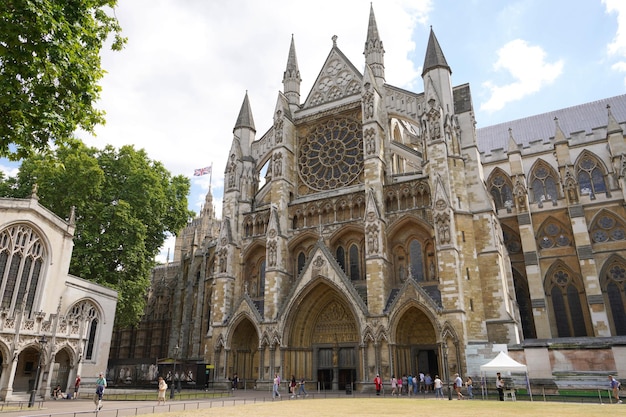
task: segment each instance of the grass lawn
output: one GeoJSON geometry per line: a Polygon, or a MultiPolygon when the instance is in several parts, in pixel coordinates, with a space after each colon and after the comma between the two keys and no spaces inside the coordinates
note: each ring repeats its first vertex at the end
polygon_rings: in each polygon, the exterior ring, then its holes
{"type": "Polygon", "coordinates": [[[626,415],[626,404],[587,404],[528,401],[507,402],[475,400],[471,401],[421,399],[385,398],[348,398],[344,399],[316,399],[286,400],[253,404],[185,411],[175,411],[154,415],[164,417],[208,417],[212,416],[227,417],[240,417],[244,416],[265,417],[287,416],[300,417],[377,416],[413,416],[458,417],[478,416],[483,417],[500,417],[513,416],[517,417],[534,416],[551,417],[551,416],[584,417],[615,415],[626,415]]]}

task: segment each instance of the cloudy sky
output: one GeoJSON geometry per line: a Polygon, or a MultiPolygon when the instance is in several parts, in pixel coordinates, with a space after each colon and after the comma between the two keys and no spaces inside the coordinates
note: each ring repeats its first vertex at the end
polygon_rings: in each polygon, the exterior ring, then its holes
{"type": "MultiPolygon", "coordinates": [[[[301,94],[303,102],[332,46],[332,35],[338,35],[338,46],[361,72],[364,65],[363,52],[371,0],[262,1],[249,0],[118,0],[116,15],[129,41],[123,52],[104,51],[102,64],[108,73],[102,81],[103,93],[98,107],[106,111],[107,124],[96,129],[97,137],[80,135],[91,146],[132,144],[147,151],[152,159],[161,160],[172,173],[191,177],[190,208],[198,212],[209,186],[209,176],[193,177],[193,169],[213,165],[212,187],[217,213],[221,213],[224,168],[232,137],[232,132],[243,98],[248,93],[259,138],[271,127],[273,110],[280,90],[292,34],[295,42],[302,81],[301,94]]],[[[420,74],[431,25],[452,70],[452,85],[470,83],[476,114],[477,128],[625,93],[626,65],[626,2],[622,0],[471,0],[382,0],[372,2],[385,51],[386,80],[390,84],[416,92],[424,91],[420,74]]],[[[0,162],[0,168],[12,175],[16,169],[0,162]]]]}

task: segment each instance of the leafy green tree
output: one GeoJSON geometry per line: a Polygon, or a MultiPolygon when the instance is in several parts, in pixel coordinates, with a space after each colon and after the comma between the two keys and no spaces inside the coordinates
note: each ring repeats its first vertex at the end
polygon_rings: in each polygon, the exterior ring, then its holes
{"type": "Polygon", "coordinates": [[[118,0],[3,0],[0,9],[0,155],[17,161],[35,151],[47,150],[52,143],[62,143],[79,127],[89,132],[98,124],[104,123],[104,113],[93,106],[99,97],[101,89],[98,84],[104,73],[101,67],[100,51],[110,35],[114,38],[111,46],[113,50],[120,50],[125,42],[118,21],[111,12],[118,0]]]}
{"type": "Polygon", "coordinates": [[[76,226],[70,273],[99,283],[117,290],[119,294],[116,323],[121,326],[133,325],[139,320],[144,309],[146,291],[156,255],[163,244],[168,233],[177,234],[193,214],[187,209],[190,180],[182,176],[172,176],[161,163],[150,160],[144,151],[125,146],[118,150],[110,146],[102,150],[88,147],[73,139],[52,152],[24,159],[17,177],[0,182],[0,190],[12,197],[25,197],[31,194],[33,185],[37,183],[39,203],[66,219],[74,206],[76,226]]]}

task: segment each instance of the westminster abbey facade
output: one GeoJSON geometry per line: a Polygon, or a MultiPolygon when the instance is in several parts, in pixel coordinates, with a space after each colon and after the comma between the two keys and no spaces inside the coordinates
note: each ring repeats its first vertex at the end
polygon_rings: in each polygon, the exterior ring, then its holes
{"type": "Polygon", "coordinates": [[[503,350],[528,366],[531,381],[562,380],[563,371],[583,379],[611,373],[626,376],[626,218],[624,192],[626,188],[626,95],[476,130],[470,85],[451,85],[452,71],[432,29],[423,66],[423,92],[411,92],[386,83],[383,44],[371,9],[365,41],[363,73],[341,51],[336,36],[310,92],[302,97],[295,43],[292,39],[271,129],[258,135],[247,94],[235,123],[224,179],[222,219],[215,219],[210,192],[201,214],[178,235],[174,263],[155,268],[145,319],[134,329],[117,329],[112,343],[110,366],[114,383],[122,367],[136,378],[154,364],[162,374],[174,359],[178,361],[182,381],[200,383],[191,376],[206,370],[205,382],[225,383],[235,372],[248,386],[267,387],[275,375],[304,377],[320,389],[343,389],[349,384],[366,391],[377,372],[384,378],[421,371],[446,377],[454,373],[478,375],[480,366],[503,350]],[[586,349],[594,349],[594,355],[578,354],[586,349]]]}

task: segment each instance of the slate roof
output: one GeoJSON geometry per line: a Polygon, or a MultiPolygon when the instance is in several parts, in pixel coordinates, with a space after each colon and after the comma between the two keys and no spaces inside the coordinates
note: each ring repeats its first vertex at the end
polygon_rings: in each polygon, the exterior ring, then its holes
{"type": "Polygon", "coordinates": [[[611,105],[611,112],[620,125],[626,122],[626,94],[625,94],[541,114],[477,129],[477,139],[479,150],[484,153],[489,154],[496,149],[508,149],[509,128],[511,128],[513,137],[517,143],[526,146],[531,142],[539,140],[546,142],[555,135],[556,130],[554,118],[558,117],[559,125],[566,137],[570,138],[572,133],[584,131],[590,134],[593,129],[606,127],[608,122],[608,115],[607,104],[611,105]]]}

